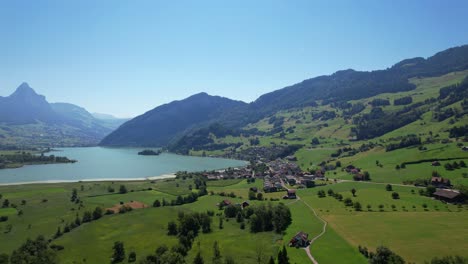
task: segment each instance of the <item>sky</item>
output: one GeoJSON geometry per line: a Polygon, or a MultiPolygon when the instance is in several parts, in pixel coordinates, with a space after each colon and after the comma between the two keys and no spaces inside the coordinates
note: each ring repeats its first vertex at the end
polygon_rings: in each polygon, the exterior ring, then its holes
{"type": "Polygon", "coordinates": [[[35,91],[46,96],[48,102],[67,102],[85,107],[88,111],[111,114],[120,117],[134,117],[162,104],[182,99],[199,92],[205,92],[251,103],[261,95],[299,82],[306,79],[345,69],[366,70],[386,69],[404,58],[427,57],[451,47],[468,44],[468,34],[466,20],[468,1],[462,0],[410,0],[376,1],[372,0],[312,1],[241,0],[237,1],[156,1],[82,0],[78,1],[6,0],[0,2],[0,96],[8,96],[23,82],[28,82],[35,91]]]}

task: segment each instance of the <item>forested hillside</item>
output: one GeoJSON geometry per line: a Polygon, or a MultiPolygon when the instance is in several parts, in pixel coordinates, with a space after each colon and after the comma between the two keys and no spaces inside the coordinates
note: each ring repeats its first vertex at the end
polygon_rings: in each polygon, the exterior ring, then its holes
{"type": "MultiPolygon", "coordinates": [[[[209,130],[211,124],[216,123],[234,131],[233,137],[238,136],[239,128],[247,126],[254,130],[244,129],[243,136],[257,136],[272,135],[283,132],[281,121],[285,119],[274,117],[282,111],[312,111],[312,118],[314,122],[344,118],[349,131],[344,138],[369,139],[377,137],[416,121],[433,107],[437,107],[436,112],[440,121],[454,115],[448,110],[443,108],[466,97],[463,84],[458,88],[445,88],[443,94],[416,101],[412,95],[417,88],[417,80],[440,76],[450,73],[468,70],[468,45],[441,51],[428,59],[416,58],[404,60],[387,69],[368,72],[349,70],[340,71],[328,76],[321,76],[263,95],[250,104],[233,104],[226,99],[214,101],[207,107],[195,105],[192,97],[156,108],[129,122],[103,140],[101,145],[139,146],[143,145],[160,146],[169,146],[172,151],[184,153],[190,148],[200,149],[200,143],[205,141],[208,150],[218,150],[236,145],[229,143],[228,145],[211,142],[209,130]],[[262,133],[255,124],[267,117],[275,129],[262,133]],[[391,94],[395,101],[379,96],[391,94]],[[393,111],[384,111],[388,107],[393,111]],[[373,98],[370,102],[367,98],[373,98]]],[[[443,88],[443,83],[437,89],[443,88]]]]}

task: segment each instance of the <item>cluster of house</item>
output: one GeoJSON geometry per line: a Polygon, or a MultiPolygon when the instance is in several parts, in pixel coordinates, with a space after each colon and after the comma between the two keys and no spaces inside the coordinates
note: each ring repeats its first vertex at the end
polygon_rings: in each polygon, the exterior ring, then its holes
{"type": "Polygon", "coordinates": [[[265,192],[274,192],[282,190],[282,182],[287,183],[290,185],[295,185],[299,188],[305,188],[307,185],[307,183],[318,179],[324,179],[323,173],[319,170],[314,174],[307,174],[302,171],[298,165],[291,161],[294,159],[291,157],[284,160],[278,159],[267,163],[269,169],[264,176],[264,188],[263,188],[265,192]]]}
{"type": "Polygon", "coordinates": [[[203,173],[203,176],[209,180],[215,180],[230,179],[247,178],[251,178],[253,175],[253,170],[248,166],[249,167],[236,168],[225,170],[214,171],[208,172],[203,173]]]}
{"type": "Polygon", "coordinates": [[[367,181],[369,180],[368,176],[366,179],[366,176],[362,171],[360,168],[356,167],[353,165],[349,165],[344,168],[344,169],[346,172],[353,175],[353,179],[356,181],[367,181]]]}

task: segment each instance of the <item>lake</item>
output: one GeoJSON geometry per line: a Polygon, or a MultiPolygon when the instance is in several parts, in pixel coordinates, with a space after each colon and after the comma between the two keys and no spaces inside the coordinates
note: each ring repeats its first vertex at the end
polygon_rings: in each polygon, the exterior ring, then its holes
{"type": "Polygon", "coordinates": [[[90,147],[86,148],[60,148],[45,155],[66,156],[79,162],[66,164],[27,165],[16,169],[6,169],[0,170],[0,184],[40,182],[61,182],[87,180],[130,180],[163,177],[169,174],[179,171],[192,171],[215,170],[231,167],[239,167],[248,164],[244,161],[217,158],[185,156],[168,153],[163,153],[157,156],[144,156],[136,154],[144,148],[115,148],[90,147]]]}

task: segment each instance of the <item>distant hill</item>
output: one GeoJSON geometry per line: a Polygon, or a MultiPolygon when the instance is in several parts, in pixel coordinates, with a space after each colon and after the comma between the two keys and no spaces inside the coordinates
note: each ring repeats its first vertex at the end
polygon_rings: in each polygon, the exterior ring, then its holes
{"type": "MultiPolygon", "coordinates": [[[[404,60],[387,69],[367,72],[349,69],[337,72],[331,75],[316,77],[263,95],[250,104],[232,104],[233,100],[211,100],[211,104],[199,104],[195,102],[202,98],[207,102],[210,97],[205,94],[200,94],[156,108],[126,123],[103,140],[101,145],[112,145],[125,146],[132,145],[165,146],[180,139],[186,142],[194,142],[189,136],[194,135],[200,140],[200,134],[210,135],[205,131],[213,122],[228,128],[239,128],[256,122],[284,110],[331,105],[333,106],[352,107],[344,112],[349,118],[362,111],[363,105],[350,105],[347,101],[363,99],[386,93],[401,93],[414,90],[416,86],[410,79],[436,76],[468,69],[468,44],[440,52],[426,59],[422,58],[415,58],[404,60]],[[195,133],[194,129],[204,129],[202,133],[195,133]]],[[[404,117],[404,122],[398,119],[398,115],[394,114],[390,117],[398,121],[393,127],[395,129],[418,118],[421,114],[415,110],[404,117]]],[[[366,130],[363,120],[355,131],[358,136],[364,138],[369,136],[361,132],[366,130]]],[[[175,143],[185,150],[191,147],[175,143]]],[[[375,131],[375,136],[383,133],[375,131]]]]}
{"type": "Polygon", "coordinates": [[[97,113],[92,113],[92,114],[95,119],[99,120],[100,124],[113,130],[117,129],[119,127],[124,123],[130,120],[130,118],[118,118],[114,116],[109,114],[97,113]]]}
{"type": "Polygon", "coordinates": [[[125,123],[101,141],[101,145],[110,146],[163,146],[167,144],[176,137],[190,130],[210,123],[220,119],[229,113],[237,111],[246,107],[246,103],[217,96],[212,96],[205,93],[200,93],[180,101],[175,101],[155,108],[125,123]]]}
{"type": "Polygon", "coordinates": [[[106,121],[102,121],[96,118],[83,108],[69,103],[48,103],[45,96],[37,94],[27,83],[22,83],[12,95],[5,97],[0,97],[0,147],[19,146],[82,146],[95,145],[105,136],[119,125],[111,125],[106,121]]]}

